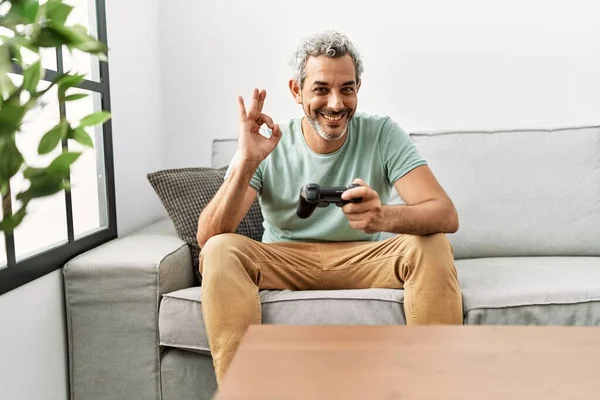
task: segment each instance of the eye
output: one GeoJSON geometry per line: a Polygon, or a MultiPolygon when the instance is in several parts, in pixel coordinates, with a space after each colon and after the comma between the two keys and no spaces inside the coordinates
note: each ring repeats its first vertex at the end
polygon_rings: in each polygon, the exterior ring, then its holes
{"type": "Polygon", "coordinates": [[[355,90],[351,87],[345,87],[341,89],[343,90],[342,91],[346,93],[351,93],[355,90]]]}
{"type": "Polygon", "coordinates": [[[325,93],[327,92],[327,88],[323,87],[318,87],[314,89],[314,92],[319,93],[325,93]]]}

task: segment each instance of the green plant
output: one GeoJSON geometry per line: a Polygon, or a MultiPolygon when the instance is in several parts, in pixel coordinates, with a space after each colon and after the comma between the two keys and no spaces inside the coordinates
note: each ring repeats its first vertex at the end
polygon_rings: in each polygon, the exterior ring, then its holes
{"type": "Polygon", "coordinates": [[[78,86],[84,80],[84,75],[67,73],[58,74],[46,88],[37,89],[46,72],[41,65],[40,51],[44,48],[55,48],[64,46],[70,51],[75,49],[98,56],[102,60],[106,60],[107,46],[88,34],[87,29],[80,25],[68,26],[67,19],[73,8],[61,0],[50,0],[43,4],[38,0],[0,0],[0,54],[0,196],[2,200],[3,217],[0,223],[0,230],[10,236],[26,215],[28,203],[33,199],[51,195],[63,190],[70,190],[69,175],[70,167],[82,153],[67,150],[70,139],[92,148],[94,143],[84,128],[104,123],[110,118],[110,113],[102,111],[91,114],[81,119],[77,126],[72,126],[65,116],[61,116],[59,123],[44,134],[39,143],[38,150],[39,155],[51,153],[57,146],[62,145],[62,153],[43,168],[31,166],[17,147],[17,135],[24,134],[21,129],[24,120],[30,112],[42,106],[41,97],[51,89],[57,87],[58,101],[62,108],[66,102],[76,101],[88,95],[82,93],[69,94],[70,89],[78,86]],[[27,188],[21,188],[15,196],[21,206],[16,211],[11,203],[11,192],[10,179],[20,172],[29,184],[27,188]],[[37,55],[37,61],[27,65],[23,61],[23,51],[30,51],[37,55]],[[17,87],[8,74],[18,70],[23,76],[22,83],[17,87]]]}

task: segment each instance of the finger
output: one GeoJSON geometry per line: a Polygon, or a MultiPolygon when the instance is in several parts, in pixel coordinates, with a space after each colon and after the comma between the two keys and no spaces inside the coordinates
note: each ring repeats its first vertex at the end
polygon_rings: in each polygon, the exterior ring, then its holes
{"type": "Polygon", "coordinates": [[[352,182],[354,184],[359,184],[360,186],[369,187],[369,186],[366,182],[359,178],[355,178],[352,182]]]}
{"type": "Polygon", "coordinates": [[[341,196],[343,200],[350,200],[354,198],[359,198],[359,197],[363,198],[363,202],[370,194],[371,190],[369,187],[362,186],[354,188],[350,189],[349,189],[343,192],[341,196]]]}
{"type": "Polygon", "coordinates": [[[256,121],[260,115],[260,112],[258,111],[259,97],[259,92],[257,88],[256,87],[253,91],[252,100],[250,110],[248,114],[248,119],[250,119],[256,121]]]}
{"type": "Polygon", "coordinates": [[[354,215],[363,214],[369,211],[371,206],[365,203],[350,203],[343,206],[342,209],[343,212],[348,215],[354,215]]]}
{"type": "Polygon", "coordinates": [[[243,98],[241,98],[243,97],[238,95],[238,96],[239,118],[241,123],[244,123],[247,119],[247,114],[243,98]]]}
{"type": "Polygon", "coordinates": [[[273,140],[277,143],[278,143],[282,136],[282,132],[278,124],[275,124],[272,133],[271,140],[273,140]]]}
{"type": "Polygon", "coordinates": [[[269,116],[265,114],[261,114],[259,123],[261,124],[264,123],[271,129],[275,128],[274,127],[274,123],[273,120],[269,116]]]}
{"type": "Polygon", "coordinates": [[[263,112],[262,111],[264,103],[266,96],[266,90],[262,89],[259,93],[258,109],[257,110],[259,114],[263,112]]]}

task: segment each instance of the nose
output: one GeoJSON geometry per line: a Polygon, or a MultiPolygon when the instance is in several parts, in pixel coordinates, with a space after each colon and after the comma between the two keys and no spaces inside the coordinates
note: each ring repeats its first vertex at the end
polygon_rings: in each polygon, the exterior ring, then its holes
{"type": "Polygon", "coordinates": [[[342,99],[339,93],[333,90],[332,90],[329,95],[328,100],[328,105],[327,103],[328,108],[334,111],[339,111],[343,108],[343,104],[342,99]]]}

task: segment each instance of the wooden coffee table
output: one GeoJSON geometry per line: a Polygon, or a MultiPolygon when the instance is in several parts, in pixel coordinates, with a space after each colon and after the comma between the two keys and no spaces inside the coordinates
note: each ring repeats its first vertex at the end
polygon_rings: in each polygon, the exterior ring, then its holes
{"type": "Polygon", "coordinates": [[[376,400],[409,399],[474,399],[481,400],[546,399],[600,399],[600,327],[494,326],[317,326],[253,325],[247,331],[216,396],[217,400],[358,399],[376,400]]]}

